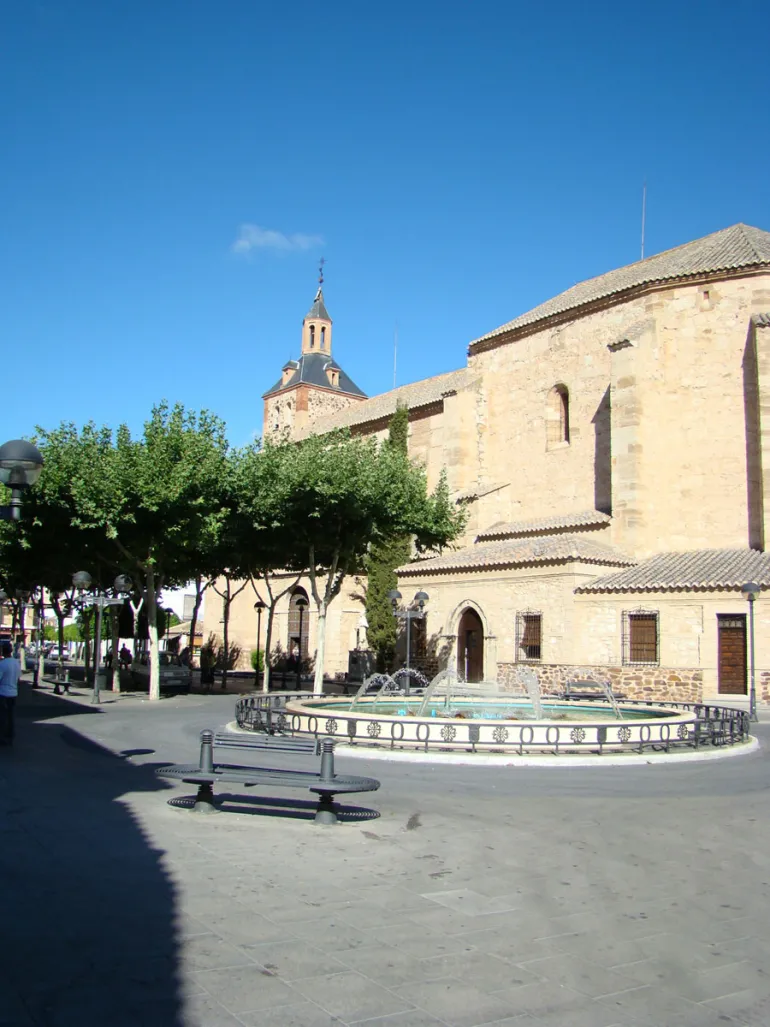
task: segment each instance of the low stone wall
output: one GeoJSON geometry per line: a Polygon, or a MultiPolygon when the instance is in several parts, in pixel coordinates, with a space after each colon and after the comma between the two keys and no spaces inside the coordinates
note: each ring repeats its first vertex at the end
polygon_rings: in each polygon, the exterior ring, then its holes
{"type": "MultiPolygon", "coordinates": [[[[673,669],[657,667],[563,665],[500,663],[498,667],[498,681],[504,690],[519,693],[524,691],[517,682],[516,673],[521,667],[529,667],[537,673],[543,694],[562,694],[566,682],[577,679],[591,677],[610,680],[613,691],[630,699],[691,702],[700,702],[703,696],[703,673],[701,668],[679,668],[673,669]]],[[[762,687],[770,690],[770,674],[762,687]]]]}

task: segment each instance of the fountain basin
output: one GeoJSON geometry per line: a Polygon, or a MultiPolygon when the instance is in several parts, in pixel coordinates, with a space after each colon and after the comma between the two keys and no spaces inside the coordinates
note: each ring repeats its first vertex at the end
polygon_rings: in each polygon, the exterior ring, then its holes
{"type": "MultiPolygon", "coordinates": [[[[336,736],[353,744],[408,748],[509,752],[540,751],[558,752],[624,750],[699,744],[704,721],[695,708],[686,709],[631,702],[621,702],[622,719],[618,719],[607,702],[544,700],[543,719],[535,721],[531,702],[515,696],[483,697],[453,696],[447,710],[445,700],[440,698],[425,717],[414,712],[421,701],[398,696],[378,697],[363,697],[351,712],[348,699],[320,698],[288,701],[285,710],[292,732],[336,736]]],[[[739,717],[729,730],[731,742],[745,728],[739,717]]]]}

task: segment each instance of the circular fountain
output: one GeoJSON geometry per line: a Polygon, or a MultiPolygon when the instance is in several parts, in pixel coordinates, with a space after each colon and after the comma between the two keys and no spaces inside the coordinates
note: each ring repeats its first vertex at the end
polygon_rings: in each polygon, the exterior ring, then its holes
{"type": "Polygon", "coordinates": [[[521,667],[517,682],[524,695],[502,692],[497,682],[467,683],[451,670],[442,671],[427,685],[410,675],[409,687],[404,676],[379,674],[367,679],[352,699],[337,697],[299,698],[286,701],[285,724],[293,733],[338,737],[352,745],[421,750],[552,754],[577,753],[592,755],[623,751],[664,751],[699,748],[704,745],[730,745],[749,740],[749,716],[740,710],[703,704],[617,700],[608,681],[592,681],[600,693],[596,699],[571,700],[542,694],[535,670],[521,667]]]}

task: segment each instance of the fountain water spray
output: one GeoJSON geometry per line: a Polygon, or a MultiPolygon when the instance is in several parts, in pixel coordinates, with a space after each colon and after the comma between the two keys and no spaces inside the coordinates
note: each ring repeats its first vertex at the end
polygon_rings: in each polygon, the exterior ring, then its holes
{"type": "Polygon", "coordinates": [[[516,679],[525,689],[532,705],[533,712],[535,720],[543,720],[541,692],[541,688],[538,676],[534,669],[527,667],[518,667],[516,673],[516,679]]]}

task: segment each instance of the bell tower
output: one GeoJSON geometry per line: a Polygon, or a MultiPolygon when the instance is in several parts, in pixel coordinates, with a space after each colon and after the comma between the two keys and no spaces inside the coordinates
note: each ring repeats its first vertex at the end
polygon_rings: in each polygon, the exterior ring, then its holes
{"type": "Polygon", "coordinates": [[[301,350],[302,354],[319,353],[331,358],[332,321],[325,306],[322,288],[323,284],[323,266],[325,262],[322,257],[319,269],[319,286],[312,305],[303,321],[301,350]]]}
{"type": "Polygon", "coordinates": [[[264,396],[264,419],[263,432],[265,436],[287,433],[290,437],[304,433],[316,420],[366,398],[366,396],[334,361],[332,355],[332,320],[326,308],[323,293],[323,258],[319,270],[319,284],[311,307],[302,322],[301,353],[298,361],[290,360],[283,366],[281,378],[264,396]]]}

